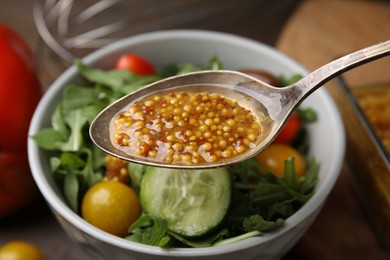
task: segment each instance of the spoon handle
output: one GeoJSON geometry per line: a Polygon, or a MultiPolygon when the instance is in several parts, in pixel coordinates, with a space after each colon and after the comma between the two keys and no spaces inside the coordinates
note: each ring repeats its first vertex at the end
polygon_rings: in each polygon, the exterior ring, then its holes
{"type": "Polygon", "coordinates": [[[390,54],[390,40],[365,48],[342,57],[331,62],[325,65],[314,71],[294,84],[294,86],[300,88],[302,92],[302,96],[306,96],[318,88],[322,85],[335,77],[340,74],[351,69],[359,66],[369,62],[386,56],[390,54]]]}

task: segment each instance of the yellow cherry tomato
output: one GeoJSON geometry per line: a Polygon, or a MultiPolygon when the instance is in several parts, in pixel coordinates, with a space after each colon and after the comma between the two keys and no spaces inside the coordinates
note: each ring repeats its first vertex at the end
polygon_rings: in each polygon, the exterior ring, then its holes
{"type": "Polygon", "coordinates": [[[128,233],[128,229],[139,217],[141,213],[141,208],[138,197],[132,189],[127,185],[117,181],[103,181],[92,186],[86,193],[82,202],[82,217],[93,225],[111,234],[122,237],[126,236],[128,233]]]}
{"type": "Polygon", "coordinates": [[[273,143],[262,152],[256,156],[256,160],[265,168],[269,171],[278,176],[283,178],[284,172],[284,161],[291,157],[294,157],[294,161],[295,169],[298,175],[299,176],[303,176],[306,171],[306,164],[304,159],[300,153],[297,150],[290,146],[285,144],[279,144],[273,143]]]}
{"type": "Polygon", "coordinates": [[[0,247],[0,260],[43,260],[44,256],[42,252],[34,245],[28,242],[22,241],[12,241],[0,247]]]}

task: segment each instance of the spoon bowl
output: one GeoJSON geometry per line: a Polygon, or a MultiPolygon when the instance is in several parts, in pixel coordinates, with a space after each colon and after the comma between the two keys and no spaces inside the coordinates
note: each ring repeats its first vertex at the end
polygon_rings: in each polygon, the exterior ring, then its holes
{"type": "Polygon", "coordinates": [[[224,70],[202,71],[175,76],[153,83],[127,95],[110,105],[99,114],[92,123],[90,129],[90,137],[98,147],[107,153],[124,160],[152,166],[175,168],[187,168],[194,169],[219,167],[234,164],[249,159],[265,149],[275,138],[294,110],[313,92],[325,83],[340,74],[353,68],[388,55],[390,54],[390,41],[386,41],[349,54],[321,67],[290,86],[280,88],[272,86],[253,77],[236,71],[224,70]],[[250,110],[258,118],[268,118],[261,122],[262,129],[260,138],[256,140],[254,148],[230,158],[205,163],[193,164],[175,164],[157,161],[145,157],[129,155],[113,145],[109,125],[113,118],[126,107],[133,102],[153,93],[180,91],[194,92],[204,91],[221,94],[225,97],[238,101],[240,105],[250,110]]]}
{"type": "MultiPolygon", "coordinates": [[[[262,123],[262,134],[267,138],[271,138],[270,133],[276,125],[272,119],[275,115],[278,115],[282,105],[279,100],[282,96],[273,94],[278,88],[268,85],[262,89],[257,89],[260,85],[257,79],[237,71],[223,70],[216,71],[205,71],[189,73],[168,78],[154,83],[138,90],[120,99],[101,112],[92,123],[90,129],[90,135],[95,144],[105,152],[124,160],[155,166],[175,168],[210,168],[237,163],[247,159],[255,155],[256,151],[253,149],[247,153],[243,153],[229,159],[222,160],[215,163],[202,163],[190,165],[180,164],[169,164],[137,156],[132,156],[114,146],[112,141],[109,124],[116,115],[129,105],[129,103],[140,99],[146,95],[154,93],[164,94],[164,92],[180,91],[191,92],[207,92],[220,94],[232,100],[239,100],[240,105],[251,110],[258,117],[267,117],[271,119],[262,123]],[[268,102],[264,102],[267,98],[268,102]],[[258,101],[263,100],[263,103],[258,101]]],[[[263,142],[269,140],[262,140],[258,139],[256,143],[256,148],[263,142]]]]}

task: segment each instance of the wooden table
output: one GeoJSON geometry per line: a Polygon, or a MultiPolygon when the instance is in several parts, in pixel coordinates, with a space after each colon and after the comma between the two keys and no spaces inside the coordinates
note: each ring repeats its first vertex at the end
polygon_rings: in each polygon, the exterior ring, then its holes
{"type": "MultiPolygon", "coordinates": [[[[209,21],[192,21],[186,24],[186,28],[197,28],[218,30],[243,35],[275,46],[301,63],[309,69],[313,69],[329,61],[329,59],[340,54],[389,37],[390,8],[388,4],[369,1],[305,1],[296,9],[298,0],[280,1],[267,0],[257,1],[248,1],[247,20],[242,21],[227,19],[229,14],[234,14],[235,10],[221,10],[225,16],[216,15],[209,21]],[[252,10],[249,6],[258,4],[260,8],[252,10]],[[319,52],[313,46],[321,47],[319,52]],[[360,33],[360,29],[364,29],[365,34],[360,33]],[[291,11],[295,13],[288,18],[291,11]]],[[[351,188],[347,176],[342,173],[326,204],[311,228],[284,259],[388,259],[390,255],[383,249],[366,216],[351,188]]],[[[34,205],[10,218],[0,220],[0,245],[10,240],[21,239],[33,242],[41,248],[48,259],[87,259],[81,249],[69,239],[57,223],[44,201],[40,199],[34,205]]],[[[34,47],[37,42],[38,36],[32,18],[32,1],[28,0],[0,2],[0,22],[12,26],[22,34],[34,47]]],[[[191,0],[191,4],[205,5],[211,1],[191,0]]],[[[225,0],[212,2],[216,5],[224,4],[225,0]]],[[[172,28],[182,28],[178,20],[178,25],[172,28]]],[[[50,83],[47,79],[45,86],[50,83]]]]}
{"type": "MultiPolygon", "coordinates": [[[[335,58],[376,43],[390,39],[390,2],[364,1],[334,1],[305,1],[292,15],[279,36],[276,47],[302,64],[307,68],[313,70],[329,62],[335,58]]],[[[315,255],[325,259],[388,259],[390,255],[383,247],[372,227],[370,222],[351,188],[352,177],[343,171],[323,210],[311,228],[291,252],[300,259],[310,259],[315,255]]],[[[350,85],[363,85],[372,83],[390,81],[390,56],[374,63],[354,70],[345,74],[350,85]]],[[[339,91],[334,80],[325,85],[337,103],[343,101],[339,99],[339,91]]]]}

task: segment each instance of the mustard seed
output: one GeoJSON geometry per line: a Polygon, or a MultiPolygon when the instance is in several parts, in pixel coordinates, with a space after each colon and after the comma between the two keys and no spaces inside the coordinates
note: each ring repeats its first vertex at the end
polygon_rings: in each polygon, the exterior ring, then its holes
{"type": "Polygon", "coordinates": [[[167,163],[184,164],[195,164],[209,162],[216,162],[225,158],[230,158],[253,148],[257,139],[261,134],[261,126],[255,115],[235,101],[217,94],[182,92],[176,93],[172,92],[167,94],[153,94],[131,104],[126,110],[119,113],[112,121],[112,143],[131,155],[140,156],[167,163]]]}

